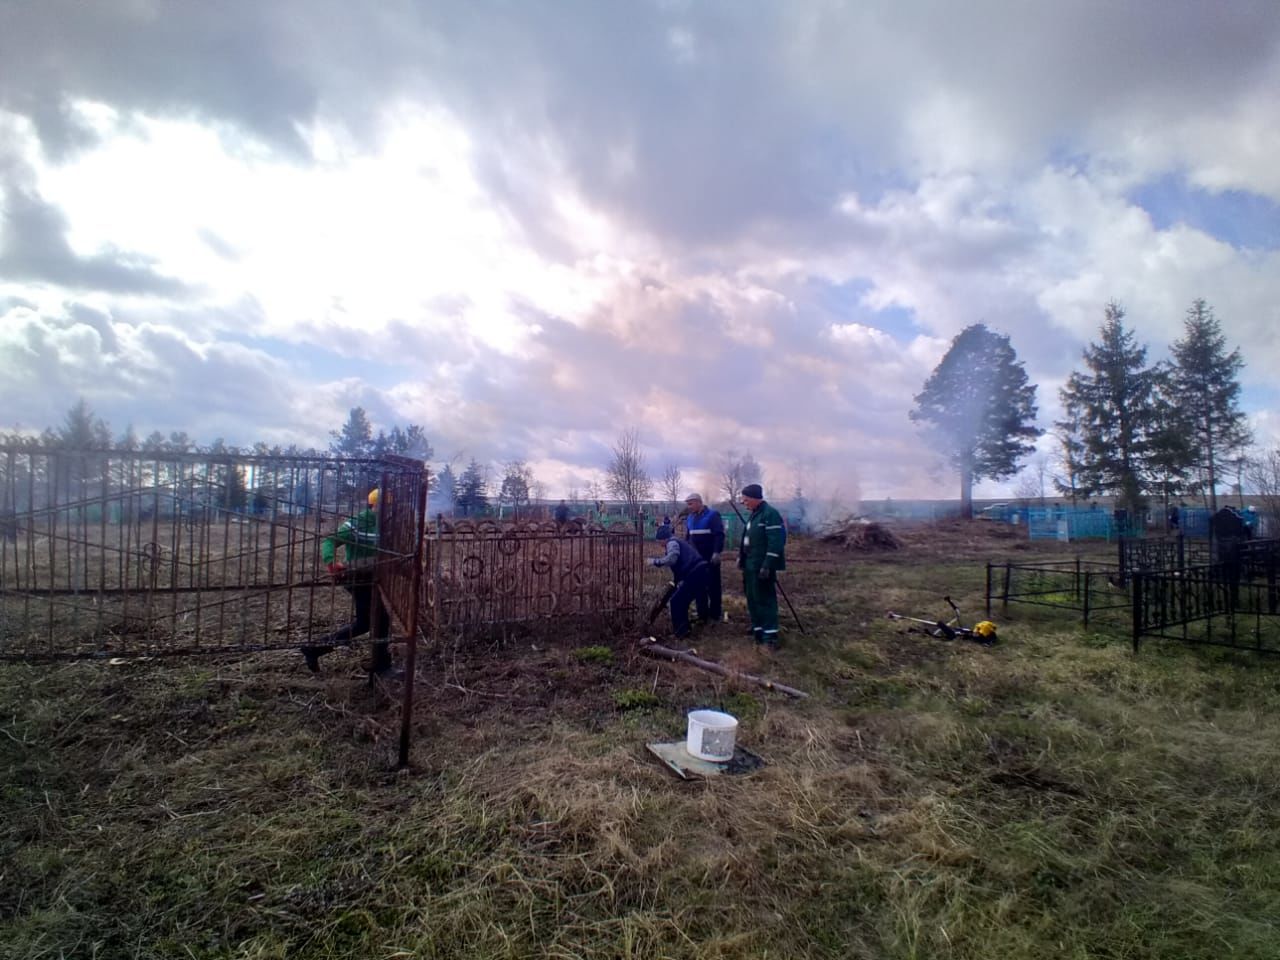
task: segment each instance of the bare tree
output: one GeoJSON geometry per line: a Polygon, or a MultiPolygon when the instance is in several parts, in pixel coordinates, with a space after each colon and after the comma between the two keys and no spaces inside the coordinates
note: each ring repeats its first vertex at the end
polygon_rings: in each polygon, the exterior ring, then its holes
{"type": "Polygon", "coordinates": [[[1261,450],[1249,460],[1245,470],[1245,479],[1260,502],[1261,511],[1266,523],[1266,536],[1276,536],[1280,530],[1280,446],[1265,450],[1261,450]]]}
{"type": "Polygon", "coordinates": [[[670,503],[673,511],[678,511],[679,508],[683,478],[680,468],[674,464],[669,464],[663,468],[660,484],[662,492],[670,503]]]}
{"type": "Polygon", "coordinates": [[[1019,475],[1017,483],[1014,489],[1014,495],[1024,508],[1030,507],[1037,499],[1043,497],[1043,489],[1042,482],[1037,476],[1034,470],[1028,470],[1019,475]]]}
{"type": "Polygon", "coordinates": [[[631,426],[620,434],[612,449],[612,457],[606,471],[606,484],[612,496],[626,503],[630,511],[634,512],[640,503],[649,499],[652,488],[652,480],[647,471],[644,455],[639,442],[637,429],[631,426]]]}
{"type": "Polygon", "coordinates": [[[736,501],[742,487],[749,483],[764,483],[764,470],[749,451],[741,454],[733,450],[728,450],[717,460],[717,473],[721,486],[721,490],[729,501],[736,501]]]}

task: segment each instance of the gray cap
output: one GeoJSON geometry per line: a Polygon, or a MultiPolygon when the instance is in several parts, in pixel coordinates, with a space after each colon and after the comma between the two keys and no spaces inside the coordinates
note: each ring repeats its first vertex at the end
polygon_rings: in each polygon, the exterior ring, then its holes
{"type": "Polygon", "coordinates": [[[685,498],[685,503],[695,500],[700,502],[704,502],[702,497],[700,493],[694,492],[690,492],[685,498]]]}

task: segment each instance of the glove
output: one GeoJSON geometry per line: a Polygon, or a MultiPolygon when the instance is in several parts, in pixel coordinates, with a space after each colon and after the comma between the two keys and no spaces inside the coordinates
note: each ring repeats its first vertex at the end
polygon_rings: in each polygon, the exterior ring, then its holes
{"type": "Polygon", "coordinates": [[[710,564],[717,566],[721,563],[721,555],[718,553],[713,553],[709,558],[710,564]]]}
{"type": "Polygon", "coordinates": [[[341,578],[345,575],[346,569],[345,564],[339,561],[334,561],[327,564],[326,568],[330,575],[336,580],[341,578]]]}
{"type": "Polygon", "coordinates": [[[757,577],[758,581],[766,582],[773,579],[774,573],[771,569],[762,567],[758,572],[757,577]]]}
{"type": "Polygon", "coordinates": [[[650,562],[651,566],[658,567],[662,565],[663,558],[654,557],[656,558],[650,558],[650,562]]]}

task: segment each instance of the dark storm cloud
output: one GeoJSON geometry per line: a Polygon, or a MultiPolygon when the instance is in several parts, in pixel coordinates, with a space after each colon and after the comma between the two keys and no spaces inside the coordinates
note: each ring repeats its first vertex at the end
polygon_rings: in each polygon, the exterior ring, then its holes
{"type": "MultiPolygon", "coordinates": [[[[743,5],[729,2],[605,4],[586,0],[515,3],[385,3],[360,8],[327,0],[166,4],[113,0],[89,3],[7,3],[0,12],[0,57],[7,66],[0,104],[34,119],[48,150],[77,141],[66,100],[83,97],[164,115],[189,115],[237,127],[291,154],[306,153],[299,133],[321,110],[368,138],[378,109],[402,96],[445,105],[473,134],[478,169],[541,247],[554,248],[545,219],[546,176],[564,174],[600,208],[672,243],[717,244],[800,225],[810,238],[841,230],[831,205],[846,190],[874,196],[932,161],[921,153],[930,131],[912,131],[919,109],[941,94],[967,117],[977,137],[1019,146],[1023,163],[1106,145],[1091,142],[1139,116],[1154,125],[1215,108],[1252,83],[1275,57],[1280,18],[1271,0],[1217,7],[1187,0],[1163,4],[1158,14],[1143,5],[976,3],[743,5]]],[[[955,133],[944,122],[932,131],[941,141],[955,133]]]]}

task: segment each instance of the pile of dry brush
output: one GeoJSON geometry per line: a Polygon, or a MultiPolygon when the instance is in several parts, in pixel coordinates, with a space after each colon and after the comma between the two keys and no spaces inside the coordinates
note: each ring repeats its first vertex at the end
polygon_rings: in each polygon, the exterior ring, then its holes
{"type": "Polygon", "coordinates": [[[901,541],[887,528],[876,522],[860,518],[851,517],[833,524],[820,538],[821,542],[837,544],[849,550],[873,551],[878,550],[899,550],[902,546],[901,541]]]}

